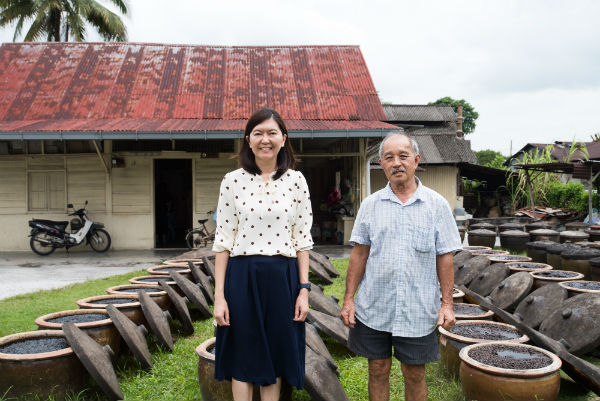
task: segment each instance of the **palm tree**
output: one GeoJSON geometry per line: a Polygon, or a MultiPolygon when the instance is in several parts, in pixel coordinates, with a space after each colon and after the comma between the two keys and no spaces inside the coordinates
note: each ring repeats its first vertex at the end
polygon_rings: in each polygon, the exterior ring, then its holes
{"type": "MultiPolygon", "coordinates": [[[[28,41],[44,40],[53,41],[69,41],[70,37],[73,41],[84,41],[86,36],[86,23],[90,25],[107,41],[127,41],[126,29],[119,16],[108,9],[95,0],[0,0],[0,28],[16,23],[13,41],[19,37],[25,24],[32,22],[23,40],[28,41]]],[[[127,14],[127,6],[124,0],[107,0],[118,8],[122,14],[127,14]]]]}

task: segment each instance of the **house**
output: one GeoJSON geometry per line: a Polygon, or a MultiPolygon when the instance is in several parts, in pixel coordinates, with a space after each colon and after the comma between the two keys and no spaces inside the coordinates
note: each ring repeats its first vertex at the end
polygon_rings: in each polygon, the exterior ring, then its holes
{"type": "Polygon", "coordinates": [[[600,142],[580,142],[579,144],[585,145],[587,155],[581,151],[572,146],[573,142],[567,141],[556,141],[552,144],[538,143],[529,143],[508,158],[505,164],[506,166],[520,164],[523,160],[526,154],[533,157],[536,153],[540,154],[549,147],[552,147],[551,156],[552,161],[556,161],[561,162],[585,160],[587,157],[590,160],[600,160],[600,142]]]}
{"type": "Polygon", "coordinates": [[[335,224],[338,218],[322,206],[332,188],[341,181],[353,186],[353,209],[357,210],[366,193],[367,150],[369,138],[380,138],[391,132],[402,132],[401,128],[388,123],[361,52],[358,46],[313,46],[235,47],[123,43],[10,43],[0,46],[0,214],[3,234],[0,238],[0,250],[28,250],[28,220],[34,217],[55,220],[66,220],[66,203],[80,207],[87,199],[89,214],[93,220],[103,222],[112,236],[114,249],[142,249],[183,246],[184,233],[216,206],[220,181],[225,173],[238,166],[233,157],[240,147],[246,120],[254,110],[265,106],[277,109],[286,121],[293,147],[302,161],[299,168],[307,178],[313,203],[316,240],[332,238],[319,238],[322,226],[335,224]],[[174,211],[175,240],[166,239],[165,218],[167,207],[174,211]]]}
{"type": "MultiPolygon", "coordinates": [[[[405,133],[415,139],[419,146],[421,155],[421,161],[416,174],[425,185],[433,189],[446,198],[452,209],[456,207],[462,207],[462,198],[460,190],[461,165],[478,163],[476,157],[470,146],[470,141],[457,136],[458,128],[457,124],[458,116],[450,106],[440,105],[383,105],[386,116],[386,122],[403,128],[405,133]]],[[[387,185],[387,180],[377,161],[380,140],[375,140],[369,148],[367,157],[370,161],[370,192],[374,192],[387,185]]]]}

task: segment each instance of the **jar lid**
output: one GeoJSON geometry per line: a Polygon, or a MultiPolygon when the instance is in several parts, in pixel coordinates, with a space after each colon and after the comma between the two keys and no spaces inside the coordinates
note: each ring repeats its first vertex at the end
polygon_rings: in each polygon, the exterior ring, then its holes
{"type": "Polygon", "coordinates": [[[551,229],[545,228],[541,228],[533,230],[532,231],[531,229],[530,234],[535,235],[558,235],[559,233],[560,232],[551,229]]]}
{"type": "Polygon", "coordinates": [[[541,287],[532,292],[520,302],[515,311],[515,316],[522,322],[531,328],[535,328],[539,326],[545,318],[557,309],[561,307],[562,303],[568,298],[568,291],[557,284],[553,283],[541,287]]]}
{"type": "Polygon", "coordinates": [[[552,245],[556,245],[557,243],[553,241],[544,240],[542,241],[535,241],[526,243],[527,248],[542,250],[546,250],[547,248],[548,247],[552,245]]]}
{"type": "Polygon", "coordinates": [[[580,239],[584,238],[585,239],[589,238],[589,234],[586,233],[581,231],[564,231],[560,233],[560,237],[563,238],[567,238],[580,239]]]}
{"type": "Polygon", "coordinates": [[[478,223],[470,224],[469,227],[471,229],[490,229],[494,230],[496,229],[496,225],[484,222],[480,222],[478,223]]]}

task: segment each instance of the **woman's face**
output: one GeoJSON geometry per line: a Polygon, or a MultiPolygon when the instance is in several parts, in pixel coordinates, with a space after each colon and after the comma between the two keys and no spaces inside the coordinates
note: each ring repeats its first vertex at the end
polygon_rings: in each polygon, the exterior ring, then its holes
{"type": "Polygon", "coordinates": [[[271,118],[255,126],[247,139],[250,147],[257,161],[269,162],[275,160],[279,151],[283,146],[286,139],[278,125],[274,119],[271,118]]]}

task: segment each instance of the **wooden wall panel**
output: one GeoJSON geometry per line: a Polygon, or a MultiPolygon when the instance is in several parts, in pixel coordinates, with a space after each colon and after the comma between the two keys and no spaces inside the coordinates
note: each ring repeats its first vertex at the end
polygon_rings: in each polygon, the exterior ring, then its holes
{"type": "Polygon", "coordinates": [[[152,159],[147,157],[125,157],[125,168],[112,168],[112,209],[115,214],[123,213],[130,214],[152,214],[152,193],[151,186],[152,180],[151,176],[152,172],[152,159]]]}
{"type": "Polygon", "coordinates": [[[106,211],[106,174],[103,166],[100,160],[96,154],[67,158],[67,203],[72,203],[76,209],[83,207],[85,201],[88,201],[87,210],[93,212],[102,212],[106,211]]]}

